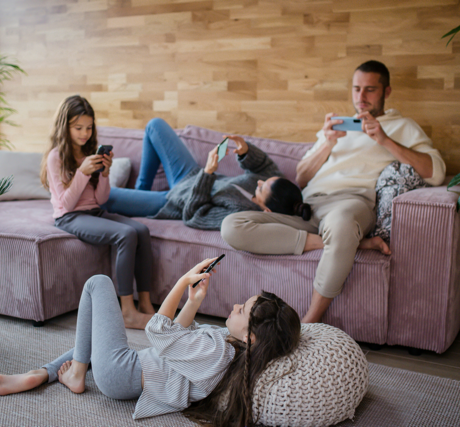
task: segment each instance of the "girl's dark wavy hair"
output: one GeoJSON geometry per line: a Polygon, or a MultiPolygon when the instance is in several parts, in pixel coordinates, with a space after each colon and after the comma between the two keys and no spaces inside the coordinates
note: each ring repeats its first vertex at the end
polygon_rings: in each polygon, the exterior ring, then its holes
{"type": "Polygon", "coordinates": [[[249,427],[257,423],[259,414],[253,414],[252,407],[252,395],[256,381],[270,362],[290,354],[298,345],[300,339],[301,325],[299,316],[288,304],[274,294],[262,291],[250,311],[247,335],[256,337],[253,343],[249,337],[247,344],[232,337],[227,340],[235,347],[235,356],[222,379],[210,395],[206,398],[193,404],[182,413],[202,425],[210,424],[214,427],[249,427]],[[225,409],[221,408],[223,400],[227,401],[225,409]]]}
{"type": "Polygon", "coordinates": [[[299,187],[286,178],[277,178],[272,184],[270,189],[271,191],[264,204],[273,212],[289,215],[301,216],[307,222],[311,217],[311,208],[309,204],[303,202],[303,199],[301,191],[299,187]]]}
{"type": "MultiPolygon", "coordinates": [[[[97,141],[97,133],[95,123],[95,114],[93,109],[86,99],[78,95],[74,95],[67,98],[60,104],[55,115],[54,122],[50,138],[51,142],[50,146],[42,160],[40,177],[43,185],[46,189],[50,189],[47,177],[47,159],[51,150],[57,147],[61,164],[61,179],[64,184],[68,185],[74,176],[78,166],[73,154],[70,133],[70,124],[85,114],[93,119],[93,125],[91,137],[81,148],[83,155],[88,156],[96,153],[97,141]]],[[[95,189],[99,179],[99,172],[94,172],[91,177],[90,182],[95,189]]]]}

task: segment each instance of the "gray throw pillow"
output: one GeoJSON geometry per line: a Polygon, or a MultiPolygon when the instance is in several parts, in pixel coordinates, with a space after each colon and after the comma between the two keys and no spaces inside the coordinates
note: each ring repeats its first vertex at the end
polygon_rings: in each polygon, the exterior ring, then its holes
{"type": "Polygon", "coordinates": [[[122,188],[126,187],[131,171],[131,162],[130,158],[114,158],[110,171],[109,178],[109,182],[111,187],[118,187],[122,188]]]}
{"type": "Polygon", "coordinates": [[[1,177],[14,176],[12,188],[5,194],[0,196],[0,201],[15,200],[44,199],[50,199],[50,194],[42,185],[40,179],[40,168],[43,154],[39,153],[26,153],[20,152],[0,151],[0,171],[1,177]]]}
{"type": "Polygon", "coordinates": [[[380,175],[377,181],[376,188],[376,209],[377,217],[375,229],[367,237],[379,236],[389,244],[391,233],[392,207],[392,202],[395,197],[414,189],[421,188],[430,187],[416,171],[413,167],[407,164],[402,164],[398,161],[394,161],[385,168],[380,175]]]}

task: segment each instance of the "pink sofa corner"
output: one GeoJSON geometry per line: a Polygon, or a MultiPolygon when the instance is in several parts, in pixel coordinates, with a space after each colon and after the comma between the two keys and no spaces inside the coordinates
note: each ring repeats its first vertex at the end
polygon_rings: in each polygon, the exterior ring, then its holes
{"type": "MultiPolygon", "coordinates": [[[[460,216],[455,210],[455,196],[446,191],[446,186],[412,191],[394,199],[391,248],[393,253],[390,258],[375,251],[357,251],[353,268],[340,295],[334,300],[323,319],[327,323],[340,328],[359,341],[380,344],[398,344],[441,353],[449,347],[460,329],[460,273],[458,254],[460,216]]],[[[1,202],[0,210],[0,313],[35,320],[43,320],[76,308],[85,277],[97,273],[110,274],[110,256],[108,247],[93,248],[53,227],[51,204],[46,200],[18,202],[1,202]],[[13,262],[15,254],[20,255],[23,240],[33,240],[38,228],[51,245],[48,250],[41,240],[28,252],[25,260],[13,262]],[[17,224],[18,218],[35,220],[24,230],[17,224]],[[12,262],[11,267],[3,268],[5,262],[12,262]]],[[[201,231],[186,227],[182,222],[136,218],[150,228],[154,258],[154,279],[152,297],[153,303],[160,303],[180,275],[201,259],[226,253],[226,258],[212,282],[208,296],[201,308],[201,312],[216,316],[227,317],[234,303],[245,299],[263,289],[277,293],[288,302],[303,316],[310,302],[313,279],[322,251],[314,251],[298,256],[261,256],[235,250],[225,243],[217,231],[201,231]]],[[[115,157],[130,157],[133,166],[127,187],[133,187],[140,165],[143,131],[98,126],[99,143],[113,145],[115,157]]],[[[300,144],[253,137],[246,138],[268,152],[288,178],[295,179],[295,165],[312,144],[300,144]]],[[[222,133],[194,126],[176,131],[199,163],[204,165],[209,150],[222,139],[222,133]]],[[[237,162],[229,156],[220,163],[219,171],[231,176],[240,173],[237,162]]],[[[151,189],[167,189],[166,176],[160,170],[151,189]]]]}

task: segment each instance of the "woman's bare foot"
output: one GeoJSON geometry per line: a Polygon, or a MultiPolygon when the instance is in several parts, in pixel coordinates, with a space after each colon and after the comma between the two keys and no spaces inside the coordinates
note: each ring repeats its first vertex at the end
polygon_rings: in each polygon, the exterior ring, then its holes
{"type": "Polygon", "coordinates": [[[362,240],[359,246],[360,249],[368,249],[379,250],[382,254],[389,255],[391,254],[391,251],[389,247],[383,239],[377,236],[375,237],[367,239],[368,238],[366,238],[362,240]]]}
{"type": "Polygon", "coordinates": [[[123,312],[122,311],[125,328],[132,329],[139,329],[143,330],[154,314],[147,314],[141,313],[136,310],[133,311],[123,312]]]}
{"type": "Polygon", "coordinates": [[[88,368],[88,364],[86,364],[73,360],[71,361],[64,362],[58,372],[58,377],[60,382],[65,385],[73,392],[78,394],[84,392],[85,388],[85,382],[86,372],[88,368]]]}
{"type": "Polygon", "coordinates": [[[0,396],[3,396],[30,390],[39,386],[47,381],[49,377],[46,369],[43,368],[38,370],[33,370],[23,374],[11,375],[0,375],[0,396]]]}

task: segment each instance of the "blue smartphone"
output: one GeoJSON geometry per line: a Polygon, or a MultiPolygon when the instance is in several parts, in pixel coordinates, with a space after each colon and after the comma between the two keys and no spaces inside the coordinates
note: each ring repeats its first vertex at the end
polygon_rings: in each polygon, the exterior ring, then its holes
{"type": "Polygon", "coordinates": [[[225,156],[227,151],[228,143],[228,138],[225,138],[223,141],[218,144],[217,152],[218,156],[218,162],[220,162],[225,156]]]}
{"type": "Polygon", "coordinates": [[[341,120],[344,122],[341,124],[337,124],[332,126],[333,131],[334,130],[343,131],[361,131],[362,133],[361,119],[357,119],[353,117],[335,117],[335,116],[330,119],[333,120],[341,120]]]}

